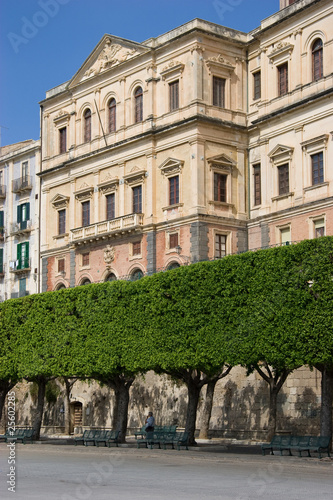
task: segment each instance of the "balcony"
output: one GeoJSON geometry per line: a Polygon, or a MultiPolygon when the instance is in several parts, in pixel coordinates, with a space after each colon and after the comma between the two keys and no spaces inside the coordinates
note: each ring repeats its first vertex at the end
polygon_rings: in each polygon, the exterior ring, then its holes
{"type": "Polygon", "coordinates": [[[2,185],[0,185],[0,199],[5,199],[6,197],[6,186],[2,185]]]}
{"type": "Polygon", "coordinates": [[[20,194],[25,192],[26,191],[30,191],[32,188],[32,178],[31,176],[27,176],[25,177],[21,177],[12,181],[12,192],[20,194]]]}
{"type": "Polygon", "coordinates": [[[23,273],[27,272],[31,270],[31,260],[26,258],[22,259],[19,259],[15,261],[10,261],[9,266],[9,271],[12,273],[17,273],[15,274],[23,273]]]}
{"type": "Polygon", "coordinates": [[[32,221],[30,220],[25,220],[27,221],[22,221],[18,223],[13,223],[11,226],[11,234],[14,235],[18,235],[23,234],[30,233],[32,229],[32,221]]]}
{"type": "Polygon", "coordinates": [[[87,226],[71,230],[71,242],[75,243],[79,245],[85,243],[95,241],[101,239],[106,239],[109,237],[121,235],[133,232],[139,229],[143,224],[143,214],[135,214],[137,213],[101,222],[87,226]]]}

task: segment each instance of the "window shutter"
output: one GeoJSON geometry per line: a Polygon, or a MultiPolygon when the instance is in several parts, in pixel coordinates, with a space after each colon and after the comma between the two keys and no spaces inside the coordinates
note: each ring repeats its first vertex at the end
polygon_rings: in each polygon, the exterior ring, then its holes
{"type": "Polygon", "coordinates": [[[26,205],[26,220],[30,220],[30,202],[27,202],[26,205]]]}
{"type": "Polygon", "coordinates": [[[2,211],[0,211],[0,229],[3,228],[4,224],[4,212],[2,211]]]}
{"type": "Polygon", "coordinates": [[[0,249],[0,273],[3,273],[3,249],[0,249]]]}
{"type": "Polygon", "coordinates": [[[20,265],[22,250],[22,243],[19,243],[17,246],[17,260],[19,261],[19,265],[20,265]]]}
{"type": "Polygon", "coordinates": [[[17,221],[19,224],[22,220],[22,205],[18,205],[17,208],[17,221]]]}

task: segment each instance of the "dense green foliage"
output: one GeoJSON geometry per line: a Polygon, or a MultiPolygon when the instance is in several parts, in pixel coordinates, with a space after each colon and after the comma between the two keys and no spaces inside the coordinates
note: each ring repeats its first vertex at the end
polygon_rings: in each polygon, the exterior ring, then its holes
{"type": "Polygon", "coordinates": [[[262,360],[279,369],[291,369],[303,365],[333,364],[333,237],[325,237],[288,246],[231,256],[212,262],[204,262],[147,277],[135,282],[110,282],[39,294],[20,299],[8,300],[0,305],[0,379],[51,377],[89,377],[103,380],[119,374],[132,375],[150,370],[174,372],[180,369],[199,370],[209,375],[215,375],[223,364],[254,366],[262,360]]]}

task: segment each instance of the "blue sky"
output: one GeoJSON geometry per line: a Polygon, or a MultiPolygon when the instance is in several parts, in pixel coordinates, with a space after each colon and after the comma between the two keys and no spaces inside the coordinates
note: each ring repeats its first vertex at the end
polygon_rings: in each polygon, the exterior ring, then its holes
{"type": "Polygon", "coordinates": [[[0,88],[0,108],[1,146],[29,139],[39,139],[39,102],[44,99],[46,91],[70,79],[85,60],[105,33],[111,34],[139,42],[166,32],[197,17],[245,32],[249,32],[260,25],[260,21],[279,10],[279,0],[85,0],[1,0],[0,5],[0,63],[1,67],[0,88]]]}

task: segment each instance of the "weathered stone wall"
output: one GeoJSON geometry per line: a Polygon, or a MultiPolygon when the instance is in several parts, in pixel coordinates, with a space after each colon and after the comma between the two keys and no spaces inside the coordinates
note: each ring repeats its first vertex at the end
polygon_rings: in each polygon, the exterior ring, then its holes
{"type": "MultiPolygon", "coordinates": [[[[267,385],[255,372],[246,378],[246,370],[240,367],[234,367],[228,377],[218,382],[216,386],[210,428],[210,437],[222,437],[240,439],[265,440],[268,420],[269,390],[267,385]]],[[[159,376],[151,371],[144,376],[137,377],[131,389],[130,396],[128,425],[129,433],[142,426],[148,411],[153,411],[158,425],[175,424],[181,427],[185,426],[187,402],[187,392],[185,386],[166,376],[159,376]]],[[[316,370],[311,371],[304,367],[292,373],[288,378],[278,397],[277,430],[300,434],[317,434],[319,430],[320,408],[320,392],[321,374],[316,370]]],[[[93,382],[89,383],[77,381],[71,390],[71,402],[82,402],[82,428],[91,427],[111,427],[112,415],[114,404],[113,390],[93,382]]],[[[59,384],[60,393],[56,403],[45,403],[42,432],[50,434],[64,432],[64,409],[65,387],[59,384]]],[[[31,425],[31,409],[34,399],[30,392],[31,384],[20,382],[15,388],[16,393],[17,425],[31,425]]],[[[204,387],[200,400],[197,423],[197,429],[200,429],[200,419],[205,393],[204,387]]]]}

